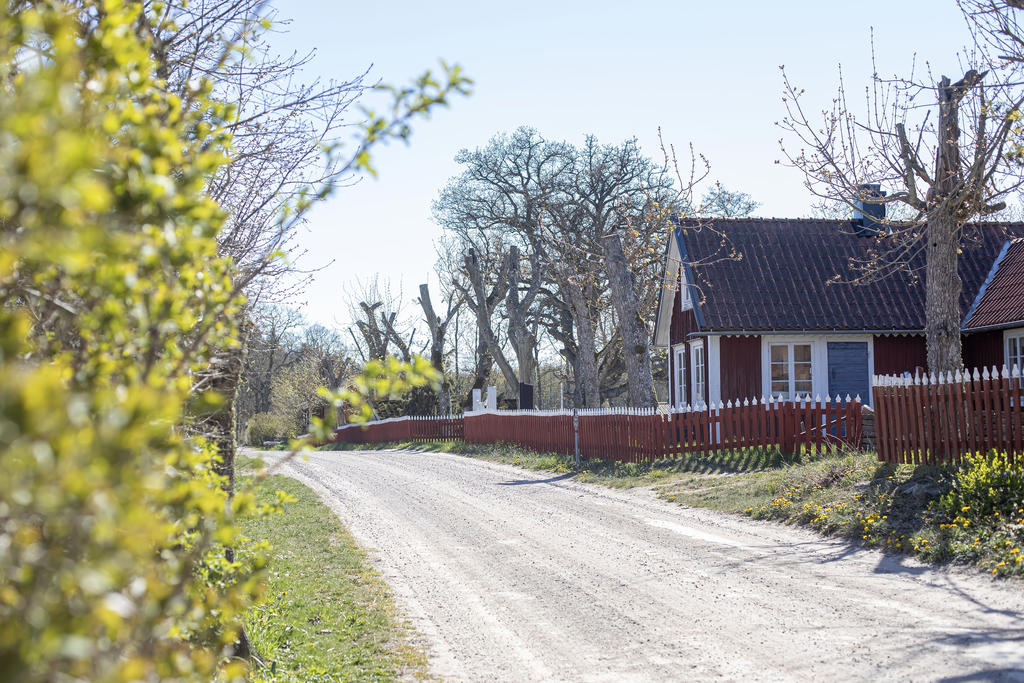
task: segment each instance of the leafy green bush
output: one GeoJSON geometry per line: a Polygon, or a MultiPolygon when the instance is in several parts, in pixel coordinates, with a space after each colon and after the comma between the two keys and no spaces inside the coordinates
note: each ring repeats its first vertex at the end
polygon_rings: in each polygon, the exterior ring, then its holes
{"type": "Polygon", "coordinates": [[[205,194],[206,179],[219,167],[229,149],[224,127],[231,110],[208,99],[209,86],[199,81],[187,99],[170,95],[154,72],[146,36],[158,4],[41,0],[30,3],[5,3],[0,10],[0,282],[0,475],[0,679],[26,681],[86,680],[230,679],[245,675],[245,662],[224,665],[237,636],[241,613],[260,596],[264,547],[243,540],[234,519],[256,508],[253,496],[242,491],[229,502],[211,465],[214,454],[205,444],[186,441],[180,428],[192,389],[189,372],[206,364],[214,350],[234,343],[231,321],[240,302],[234,293],[231,263],[216,256],[221,210],[205,194]]]}
{"type": "Polygon", "coordinates": [[[951,480],[951,489],[939,500],[939,508],[949,517],[966,516],[979,520],[992,516],[1002,516],[1009,518],[1024,506],[1024,464],[1020,459],[1012,460],[1007,454],[993,451],[988,454],[967,455],[951,480]]]}
{"type": "Polygon", "coordinates": [[[256,413],[248,422],[249,436],[249,444],[256,446],[262,446],[265,441],[281,438],[289,439],[296,436],[295,427],[292,421],[278,414],[270,412],[256,413]]]}

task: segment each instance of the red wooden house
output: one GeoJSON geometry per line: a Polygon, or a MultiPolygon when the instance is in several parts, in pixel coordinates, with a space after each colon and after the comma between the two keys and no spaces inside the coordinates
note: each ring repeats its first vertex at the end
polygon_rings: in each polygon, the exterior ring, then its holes
{"type": "MultiPolygon", "coordinates": [[[[777,219],[683,219],[670,237],[654,335],[655,346],[669,349],[669,400],[677,406],[771,396],[860,396],[865,403],[871,402],[871,375],[912,373],[926,370],[923,257],[912,262],[907,270],[861,286],[847,283],[856,275],[850,259],[864,258],[879,237],[863,227],[863,220],[777,219]]],[[[1023,224],[980,223],[964,227],[968,238],[959,260],[962,294],[964,363],[968,368],[1024,364],[1024,241],[1008,240],[1006,234],[1024,234],[1023,224]]]]}

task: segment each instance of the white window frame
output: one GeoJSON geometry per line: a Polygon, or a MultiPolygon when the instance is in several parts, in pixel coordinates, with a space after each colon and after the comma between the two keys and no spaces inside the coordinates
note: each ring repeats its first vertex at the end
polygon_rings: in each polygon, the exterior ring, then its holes
{"type": "Polygon", "coordinates": [[[685,271],[683,268],[680,280],[680,310],[685,312],[693,309],[693,302],[690,293],[690,286],[686,283],[685,271]]]}
{"type": "MultiPolygon", "coordinates": [[[[820,396],[823,400],[828,394],[828,342],[866,342],[868,350],[867,378],[869,388],[874,370],[874,351],[873,336],[868,334],[817,334],[795,335],[777,335],[763,334],[762,338],[762,391],[765,398],[769,397],[771,388],[770,361],[770,345],[775,344],[811,344],[812,399],[820,396]]],[[[866,405],[871,405],[871,396],[861,396],[861,402],[866,405]]]]}
{"type": "Polygon", "coordinates": [[[1005,329],[1004,334],[1003,346],[1004,354],[1004,362],[1007,368],[1012,372],[1014,363],[1013,364],[1010,350],[1011,340],[1015,342],[1017,347],[1016,362],[1019,372],[1024,373],[1024,328],[1005,329]]]}
{"type": "MultiPolygon", "coordinates": [[[[814,397],[814,383],[818,373],[815,367],[814,357],[815,345],[813,340],[808,339],[804,340],[796,339],[794,340],[769,340],[768,347],[768,380],[767,389],[770,396],[776,398],[781,397],[787,400],[810,397],[814,397]],[[772,366],[772,351],[773,347],[785,347],[787,351],[786,359],[788,388],[784,394],[776,392],[773,387],[772,366]],[[797,394],[795,386],[797,380],[795,376],[795,367],[797,362],[795,358],[795,350],[797,346],[808,347],[811,386],[808,392],[797,394]]],[[[800,362],[805,365],[805,360],[800,362]]]]}
{"type": "Polygon", "coordinates": [[[693,401],[695,405],[705,402],[707,375],[707,360],[706,356],[703,352],[704,346],[703,340],[699,340],[690,342],[690,376],[693,401]]]}
{"type": "Polygon", "coordinates": [[[675,407],[679,408],[684,407],[687,403],[686,383],[687,377],[681,371],[688,373],[689,365],[687,361],[687,348],[686,344],[679,344],[673,347],[673,376],[672,380],[674,384],[675,407]]]}

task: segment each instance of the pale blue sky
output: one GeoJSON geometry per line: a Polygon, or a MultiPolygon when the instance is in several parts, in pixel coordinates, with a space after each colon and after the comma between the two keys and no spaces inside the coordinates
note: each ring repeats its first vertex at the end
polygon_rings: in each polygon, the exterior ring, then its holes
{"type": "Polygon", "coordinates": [[[657,155],[657,129],[682,152],[690,142],[711,161],[713,177],[761,202],[758,216],[806,216],[811,202],[798,172],[775,163],[780,157],[777,122],[782,116],[780,64],[808,94],[808,101],[827,104],[835,93],[840,62],[852,101],[859,104],[870,75],[870,31],[873,26],[881,74],[907,73],[914,55],[958,79],[954,51],[967,42],[967,30],[953,0],[865,0],[856,4],[821,1],[767,2],[526,2],[512,3],[438,2],[342,3],[311,0],[276,0],[281,17],[293,20],[275,40],[283,50],[317,48],[311,72],[326,78],[348,79],[370,66],[372,75],[392,84],[405,83],[441,58],[459,63],[476,82],[475,93],[417,124],[409,146],[397,144],[374,151],[379,177],[342,190],[315,211],[300,243],[309,251],[305,266],[335,262],[319,273],[303,298],[308,320],[333,326],[346,321],[342,286],[357,277],[368,279],[377,273],[403,283],[407,301],[434,268],[434,242],[441,232],[430,220],[430,204],[448,178],[460,170],[452,159],[460,148],[482,146],[493,134],[529,124],[549,138],[579,142],[587,132],[610,144],[635,136],[647,153],[657,155]]]}

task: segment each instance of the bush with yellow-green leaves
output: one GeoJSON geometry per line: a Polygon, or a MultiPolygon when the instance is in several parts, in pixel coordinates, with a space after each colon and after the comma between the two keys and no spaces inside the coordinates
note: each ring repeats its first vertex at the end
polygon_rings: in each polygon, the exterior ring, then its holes
{"type": "Polygon", "coordinates": [[[221,210],[204,194],[205,179],[224,161],[229,142],[221,127],[231,111],[208,98],[209,86],[198,81],[187,99],[169,94],[152,69],[145,29],[154,6],[142,3],[34,1],[0,7],[0,300],[0,567],[0,679],[24,681],[202,679],[244,675],[246,663],[224,666],[243,610],[259,597],[263,548],[241,538],[233,519],[254,509],[253,497],[243,491],[228,502],[211,467],[211,450],[182,437],[183,408],[190,399],[190,371],[202,366],[213,350],[234,343],[231,321],[238,301],[232,286],[230,263],[218,257],[216,240],[221,210]],[[82,32],[82,16],[90,17],[88,32],[82,32]],[[224,548],[237,549],[230,561],[224,548]]]}
{"type": "Polygon", "coordinates": [[[874,462],[870,457],[815,478],[795,481],[770,499],[744,510],[751,517],[806,525],[828,535],[845,537],[871,547],[916,555],[928,561],[970,563],[999,576],[1024,576],[1024,462],[1002,453],[967,455],[960,463],[942,467],[889,466],[874,462]]]}

